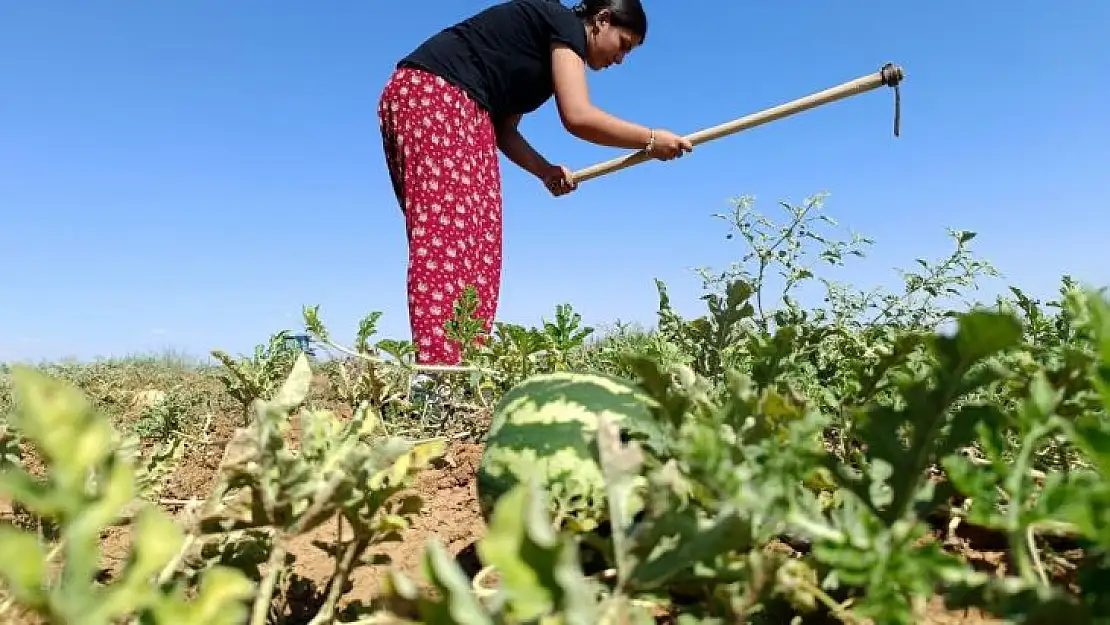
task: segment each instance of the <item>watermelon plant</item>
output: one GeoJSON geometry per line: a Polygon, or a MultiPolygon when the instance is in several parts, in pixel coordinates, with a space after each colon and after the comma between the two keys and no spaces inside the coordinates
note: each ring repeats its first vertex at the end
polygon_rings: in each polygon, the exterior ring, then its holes
{"type": "Polygon", "coordinates": [[[1108,479],[1106,410],[1110,409],[1110,302],[1094,293],[1072,292],[1066,307],[1089,343],[1076,347],[1069,365],[1073,387],[1094,394],[1086,412],[1068,420],[1056,415],[1067,393],[1050,382],[1046,367],[1014,369],[1024,338],[1022,320],[1011,312],[977,310],[955,316],[955,332],[905,333],[873,372],[870,387],[888,392],[891,399],[863,401],[850,408],[857,422],[852,439],[861,452],[840,458],[824,436],[834,416],[770,380],[760,385],[749,375],[730,371],[719,390],[688,367],[663,368],[650,358],[631,357],[631,366],[640,371],[635,383],[604,385],[591,373],[535,376],[507,393],[491,438],[487,462],[515,471],[516,481],[498,483],[489,532],[479,547],[485,564],[505,575],[489,598],[471,587],[438,546],[431,547],[425,569],[442,598],[420,597],[406,579],[394,577],[391,599],[428,623],[439,622],[453,605],[460,610],[451,622],[530,622],[538,618],[578,622],[649,622],[653,609],[676,609],[687,619],[776,622],[819,610],[844,622],[916,623],[923,601],[938,592],[951,607],[974,606],[1014,622],[1095,622],[1105,613],[1108,479]],[[579,470],[597,480],[590,494],[605,499],[609,567],[589,572],[580,557],[598,528],[564,523],[563,482],[552,469],[563,442],[549,433],[559,416],[591,427],[575,430],[579,470]],[[1015,570],[999,578],[976,570],[931,537],[931,516],[951,505],[952,518],[999,531],[1010,544],[1015,570]],[[1086,591],[1080,598],[1049,579],[1037,545],[1048,534],[1062,535],[1090,550],[1082,568],[1086,591]],[[1079,449],[1086,464],[1043,480],[1032,479],[1034,454],[1055,433],[1079,449]],[[624,422],[646,408],[653,414],[653,435],[640,441],[622,431],[624,422]],[[642,394],[631,414],[620,398],[642,394]],[[501,433],[509,422],[523,429],[511,438],[501,433]],[[801,544],[788,556],[773,544],[801,544]],[[975,463],[973,449],[982,449],[987,462],[975,463]],[[1022,432],[1015,445],[1005,437],[1013,429],[1022,432]],[[1005,387],[1013,402],[1002,402],[996,394],[1005,387]],[[526,463],[500,459],[509,452],[526,463]]]}
{"type": "Polygon", "coordinates": [[[135,504],[139,481],[121,440],[104,415],[97,413],[83,396],[74,389],[27,367],[16,367],[12,373],[18,408],[9,417],[11,425],[40,451],[48,466],[44,480],[38,481],[21,466],[0,467],[0,494],[59,525],[61,543],[47,553],[33,533],[0,523],[0,576],[11,595],[3,611],[18,603],[53,624],[86,623],[90,625],[109,625],[130,617],[141,617],[144,622],[233,625],[243,622],[246,612],[243,601],[250,596],[251,586],[243,574],[233,568],[215,565],[197,578],[198,589],[192,598],[185,596],[183,587],[163,581],[186,542],[185,533],[167,513],[150,504],[135,504]],[[126,516],[132,517],[136,531],[127,565],[116,579],[105,585],[98,584],[101,533],[126,516]],[[50,572],[60,558],[58,573],[50,572]]]}

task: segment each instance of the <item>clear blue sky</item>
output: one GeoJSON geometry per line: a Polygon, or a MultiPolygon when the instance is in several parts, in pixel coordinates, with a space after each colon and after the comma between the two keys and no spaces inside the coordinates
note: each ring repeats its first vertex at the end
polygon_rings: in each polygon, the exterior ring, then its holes
{"type": "MultiPolygon", "coordinates": [[[[301,304],[320,304],[326,321],[344,338],[367,310],[383,310],[383,332],[406,339],[404,227],[389,187],[375,117],[377,97],[396,60],[430,34],[491,3],[487,1],[363,2],[21,2],[0,0],[0,245],[6,264],[0,297],[0,360],[103,356],[170,347],[202,355],[214,347],[243,352],[281,327],[298,325],[301,304]]],[[[1106,285],[1110,254],[1108,122],[1110,3],[1100,0],[1057,2],[804,3],[646,0],[651,25],[647,43],[619,67],[589,76],[595,103],[618,115],[685,134],[867,74],[889,60],[904,66],[902,138],[892,137],[893,93],[882,89],[702,146],[682,161],[642,165],[583,184],[572,196],[552,199],[541,185],[503,160],[506,236],[500,319],[534,324],[566,300],[599,326],[619,319],[653,323],[656,300],[653,277],[668,281],[682,312],[701,311],[695,265],[723,266],[743,253],[711,216],[736,195],[755,194],[762,209],[828,190],[831,215],[878,240],[869,262],[853,264],[852,279],[865,286],[893,278],[892,268],[947,251],[946,227],[978,230],[977,248],[1015,282],[1038,294],[1052,294],[1061,273],[1106,285]]],[[[540,151],[574,170],[623,153],[582,143],[563,132],[551,101],[522,125],[540,151]]]]}

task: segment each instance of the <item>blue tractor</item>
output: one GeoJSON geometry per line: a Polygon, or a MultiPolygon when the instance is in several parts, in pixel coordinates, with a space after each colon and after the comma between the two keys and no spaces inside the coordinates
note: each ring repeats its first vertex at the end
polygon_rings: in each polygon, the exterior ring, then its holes
{"type": "Polygon", "coordinates": [[[314,358],[316,354],[311,337],[306,334],[290,334],[285,337],[285,342],[287,345],[291,342],[295,343],[297,348],[308,356],[314,358]]]}

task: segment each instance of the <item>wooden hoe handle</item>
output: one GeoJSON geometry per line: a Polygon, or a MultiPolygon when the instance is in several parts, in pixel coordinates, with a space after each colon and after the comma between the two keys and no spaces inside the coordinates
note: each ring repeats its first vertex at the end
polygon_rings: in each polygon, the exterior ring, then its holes
{"type": "MultiPolygon", "coordinates": [[[[897,88],[904,77],[902,67],[887,63],[879,71],[780,105],[684,136],[694,145],[704,143],[839,100],[873,90],[884,85],[895,88],[895,136],[899,135],[900,117],[900,95],[897,88]]],[[[605,175],[651,159],[643,149],[629,154],[596,164],[573,173],[572,178],[578,183],[605,175]]]]}

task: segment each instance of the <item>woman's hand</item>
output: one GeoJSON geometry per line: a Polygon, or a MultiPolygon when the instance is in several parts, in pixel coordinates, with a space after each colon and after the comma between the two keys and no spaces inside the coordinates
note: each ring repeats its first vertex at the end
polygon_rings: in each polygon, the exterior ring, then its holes
{"type": "Polygon", "coordinates": [[[660,160],[669,160],[680,157],[685,153],[692,151],[693,147],[690,141],[667,130],[657,129],[653,131],[654,135],[653,139],[649,144],[647,151],[650,156],[660,160]]]}
{"type": "Polygon", "coordinates": [[[577,188],[577,184],[574,180],[571,171],[567,168],[560,165],[549,165],[541,171],[540,177],[549,191],[556,197],[561,196],[573,191],[577,188]]]}

